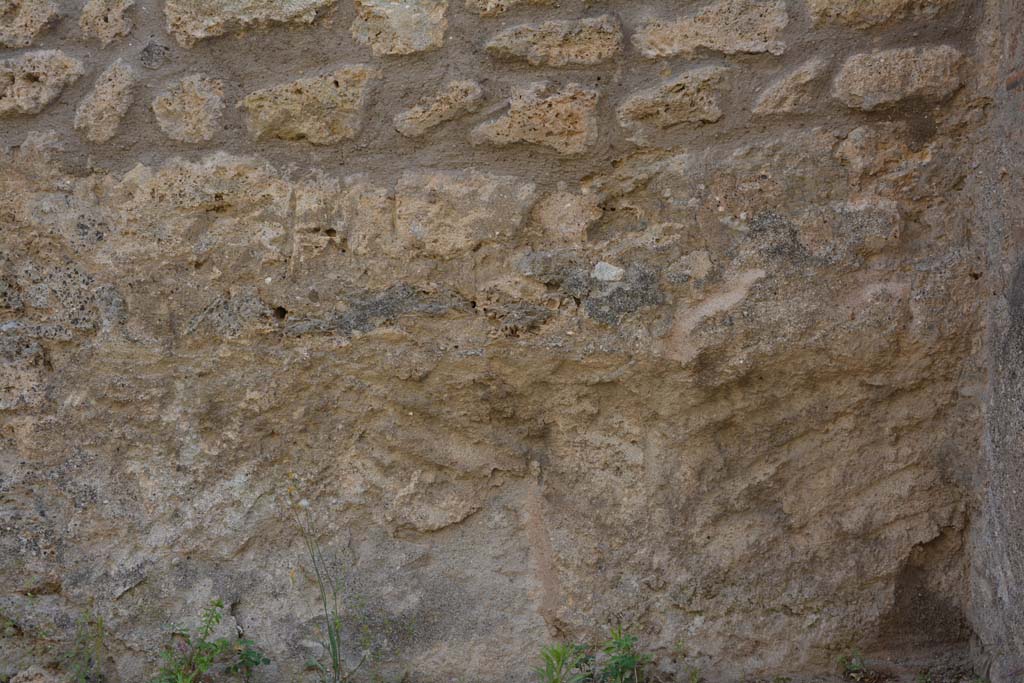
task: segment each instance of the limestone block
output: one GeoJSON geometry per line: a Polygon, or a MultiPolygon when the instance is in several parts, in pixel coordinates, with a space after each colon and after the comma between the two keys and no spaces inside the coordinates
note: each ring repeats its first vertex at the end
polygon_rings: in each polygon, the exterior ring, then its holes
{"type": "Polygon", "coordinates": [[[869,111],[889,106],[910,98],[918,98],[935,102],[947,99],[962,85],[961,67],[963,62],[963,54],[951,45],[892,49],[854,55],[847,59],[833,82],[833,96],[849,107],[869,111]]]}
{"type": "Polygon", "coordinates": [[[37,35],[58,13],[57,5],[51,0],[0,0],[0,46],[11,48],[20,48],[30,46],[37,35]]]}
{"type": "Polygon", "coordinates": [[[784,75],[768,86],[756,101],[753,110],[754,115],[765,116],[779,114],[805,113],[810,110],[815,101],[814,87],[825,74],[829,63],[824,59],[816,57],[804,63],[790,73],[784,75]]]}
{"type": "Polygon", "coordinates": [[[469,9],[478,13],[482,16],[494,16],[502,14],[518,6],[526,4],[531,5],[551,5],[554,0],[466,0],[466,7],[469,9]]]}
{"type": "Polygon", "coordinates": [[[246,124],[250,133],[259,139],[272,138],[287,140],[303,140],[316,145],[331,144],[356,137],[362,128],[370,81],[380,73],[375,69],[365,65],[352,65],[342,67],[328,74],[305,78],[253,92],[242,100],[239,105],[246,113],[246,124]]]}
{"type": "Polygon", "coordinates": [[[108,45],[118,37],[127,35],[132,30],[132,23],[126,12],[135,4],[134,0],[89,0],[86,4],[79,19],[79,25],[82,32],[85,36],[99,40],[104,45],[108,45]]]}
{"type": "Polygon", "coordinates": [[[395,116],[394,121],[395,128],[405,137],[418,137],[442,123],[453,120],[465,114],[476,111],[480,108],[483,97],[483,90],[476,81],[451,81],[440,92],[420,100],[415,107],[404,111],[395,116]]]}
{"type": "Polygon", "coordinates": [[[34,114],[41,111],[58,97],[64,88],[73,83],[85,72],[81,61],[58,50],[45,50],[26,53],[13,58],[0,60],[0,116],[16,114],[34,114]]]}
{"type": "Polygon", "coordinates": [[[193,143],[207,141],[213,138],[224,110],[223,85],[221,81],[199,74],[193,74],[174,83],[167,90],[156,97],[152,105],[160,129],[169,137],[175,140],[193,143]]]}
{"type": "Polygon", "coordinates": [[[609,60],[622,50],[622,31],[617,20],[608,14],[598,17],[579,20],[561,20],[515,26],[498,33],[487,43],[487,49],[493,56],[507,58],[522,59],[535,66],[593,65],[609,60]]]}
{"type": "Polygon", "coordinates": [[[637,92],[624,101],[618,109],[618,117],[621,125],[628,128],[644,124],[651,124],[659,128],[668,128],[682,123],[696,124],[717,122],[722,116],[715,87],[729,70],[724,67],[700,67],[686,72],[658,86],[637,92]]]}
{"type": "Polygon", "coordinates": [[[520,178],[472,171],[417,171],[403,173],[396,188],[395,225],[400,241],[431,256],[449,257],[471,250],[483,241],[510,239],[517,233],[534,202],[536,186],[520,178]]]}
{"type": "Polygon", "coordinates": [[[603,214],[600,204],[600,197],[594,193],[576,193],[561,189],[546,196],[538,202],[534,212],[534,219],[548,238],[558,242],[579,243],[585,241],[587,229],[601,218],[603,214]]]}
{"type": "Polygon", "coordinates": [[[945,9],[956,4],[958,0],[808,0],[808,10],[817,24],[834,23],[864,28],[910,17],[921,18],[932,18],[945,9]]]}
{"type": "Polygon", "coordinates": [[[665,57],[681,54],[689,56],[702,48],[727,54],[746,53],[768,53],[779,55],[785,51],[785,43],[778,39],[789,21],[785,0],[719,0],[694,13],[675,20],[651,20],[642,25],[633,36],[633,44],[642,55],[649,58],[665,57]]]}
{"type": "Polygon", "coordinates": [[[571,155],[583,153],[596,142],[598,133],[597,105],[598,93],[574,83],[559,89],[549,83],[537,82],[513,91],[509,101],[509,110],[499,118],[479,125],[473,131],[471,137],[474,144],[490,144],[502,146],[519,142],[524,142],[546,146],[563,155],[571,155]]]}
{"type": "Polygon", "coordinates": [[[92,142],[105,142],[113,137],[122,118],[128,110],[132,100],[132,92],[138,76],[130,65],[119,58],[99,76],[93,89],[82,101],[77,108],[74,125],[76,129],[83,131],[86,138],[92,142]]]}
{"type": "Polygon", "coordinates": [[[361,44],[370,46],[374,55],[404,55],[442,47],[446,28],[448,0],[355,0],[357,17],[351,27],[352,36],[361,44]]]}
{"type": "Polygon", "coordinates": [[[251,27],[279,23],[313,23],[319,12],[334,5],[335,0],[166,0],[165,11],[167,29],[183,46],[190,46],[198,40],[221,35],[251,27]]]}

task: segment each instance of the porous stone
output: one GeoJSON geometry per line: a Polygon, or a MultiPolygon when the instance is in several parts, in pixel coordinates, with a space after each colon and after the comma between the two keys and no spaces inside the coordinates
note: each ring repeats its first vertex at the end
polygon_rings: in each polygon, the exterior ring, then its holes
{"type": "Polygon", "coordinates": [[[123,60],[119,59],[106,69],[98,78],[92,90],[81,102],[76,111],[74,125],[77,130],[83,131],[87,140],[98,143],[110,140],[115,134],[122,118],[127,112],[132,100],[132,93],[137,77],[135,70],[123,60]]]}
{"type": "Polygon", "coordinates": [[[12,48],[19,48],[26,47],[32,44],[35,38],[46,25],[58,15],[58,8],[53,0],[0,0],[0,46],[12,48]]]}
{"type": "Polygon", "coordinates": [[[313,22],[320,12],[334,5],[336,0],[166,0],[164,7],[167,29],[183,46],[190,46],[198,40],[217,36],[251,27],[280,23],[291,23],[308,24],[313,22]]]}
{"type": "Polygon", "coordinates": [[[534,212],[536,221],[545,236],[553,241],[577,244],[585,241],[587,229],[596,223],[604,215],[600,205],[600,197],[594,193],[571,192],[562,188],[541,199],[537,204],[534,212]]]}
{"type": "Polygon", "coordinates": [[[483,99],[483,90],[477,81],[450,81],[440,92],[422,99],[415,106],[396,115],[394,119],[394,127],[405,137],[418,137],[444,122],[450,121],[479,109],[483,99]]]}
{"type": "Polygon", "coordinates": [[[67,678],[52,670],[44,668],[38,665],[34,665],[19,673],[10,679],[10,683],[67,683],[67,678]]]}
{"type": "Polygon", "coordinates": [[[808,0],[808,8],[812,17],[816,23],[836,23],[864,28],[881,24],[911,16],[917,18],[933,18],[941,11],[956,4],[959,0],[808,0]]]}
{"type": "Polygon", "coordinates": [[[828,63],[825,59],[817,57],[802,64],[792,72],[784,75],[766,87],[764,91],[757,99],[752,110],[755,115],[764,116],[783,114],[805,113],[811,109],[817,100],[815,88],[827,71],[828,63]]]}
{"type": "Polygon", "coordinates": [[[468,252],[484,241],[509,241],[516,236],[535,200],[536,185],[516,177],[464,171],[415,171],[403,173],[396,187],[395,225],[399,238],[404,244],[432,256],[449,257],[468,252]]]}
{"type": "Polygon", "coordinates": [[[466,0],[466,7],[478,13],[482,16],[494,16],[502,14],[513,8],[522,5],[548,5],[552,4],[554,0],[466,0]]]}
{"type": "Polygon", "coordinates": [[[680,54],[690,56],[702,48],[727,54],[746,53],[768,53],[779,55],[785,51],[785,43],[779,39],[789,20],[785,0],[718,0],[692,14],[673,20],[652,19],[640,26],[633,36],[633,44],[642,55],[649,58],[665,57],[680,54]]]}
{"type": "Polygon", "coordinates": [[[493,56],[522,59],[535,66],[594,65],[610,59],[621,51],[622,41],[622,31],[617,20],[609,14],[597,17],[575,20],[560,20],[514,26],[498,33],[487,42],[487,49],[493,56]]]}
{"type": "Polygon", "coordinates": [[[952,95],[963,83],[961,72],[963,60],[962,52],[952,46],[942,45],[912,48],[900,48],[853,55],[844,62],[833,83],[832,94],[849,107],[869,111],[890,106],[911,98],[918,98],[932,102],[942,101],[952,95]]]}
{"type": "Polygon", "coordinates": [[[351,27],[352,36],[362,44],[370,46],[374,55],[404,55],[442,47],[447,26],[447,16],[448,0],[355,0],[357,16],[351,27]]]}
{"type": "Polygon", "coordinates": [[[58,97],[65,87],[75,82],[85,71],[82,63],[77,59],[59,50],[44,50],[27,53],[0,61],[0,116],[16,114],[34,114],[41,111],[58,97]]]}
{"type": "Polygon", "coordinates": [[[159,127],[170,138],[179,141],[193,143],[207,141],[213,138],[218,129],[225,105],[223,85],[221,81],[202,74],[193,74],[175,82],[166,90],[154,99],[152,106],[159,127]]]}
{"type": "Polygon", "coordinates": [[[628,128],[643,124],[650,124],[662,129],[685,123],[690,124],[714,123],[723,117],[715,88],[729,70],[725,67],[700,67],[686,72],[660,85],[630,95],[619,107],[617,113],[620,124],[628,128]]]}
{"type": "Polygon", "coordinates": [[[596,142],[598,133],[597,104],[599,95],[597,91],[572,83],[560,88],[547,82],[537,82],[514,90],[509,100],[509,109],[504,115],[492,121],[481,124],[473,130],[471,137],[474,144],[491,144],[501,146],[522,142],[546,146],[563,155],[571,155],[583,153],[596,142]]]}
{"type": "Polygon", "coordinates": [[[287,140],[302,140],[319,145],[331,144],[356,137],[362,128],[364,113],[367,104],[370,81],[380,73],[375,68],[364,65],[350,65],[323,75],[305,78],[253,92],[238,104],[246,113],[246,125],[250,133],[259,139],[272,138],[287,140]]]}
{"type": "Polygon", "coordinates": [[[591,278],[604,282],[614,282],[621,281],[625,274],[625,270],[619,266],[603,261],[599,261],[594,267],[591,272],[591,278]]]}
{"type": "MultiPolygon", "coordinates": [[[[262,94],[284,136],[335,136],[337,117],[359,135],[332,148],[288,143],[246,131],[249,110],[225,111],[212,141],[187,145],[164,136],[148,109],[153,97],[182,77],[201,72],[224,82],[224,100],[331,73],[368,47],[350,37],[356,0],[323,6],[314,25],[225,22],[226,35],[186,51],[156,29],[165,0],[136,2],[134,32],[105,50],[78,29],[79,0],[56,0],[66,18],[35,38],[79,58],[91,71],[38,115],[0,118],[0,682],[73,648],[87,607],[106,624],[105,672],[111,683],[153,681],[168,623],[191,624],[215,597],[229,606],[214,638],[243,632],[271,659],[254,681],[302,683],[319,653],[318,587],[290,501],[301,497],[325,555],[343,568],[347,629],[340,653],[366,681],[533,683],[536,654],[553,641],[601,643],[620,622],[655,659],[646,679],[727,681],[838,681],[834,662],[856,645],[894,677],[965,683],[976,671],[994,683],[1017,683],[1024,632],[1024,467],[1024,269],[1021,256],[1024,24],[1017,0],[962,2],[938,14],[910,9],[862,31],[839,19],[813,21],[806,1],[787,0],[786,60],[765,53],[725,55],[705,46],[653,62],[631,46],[596,64],[497,61],[484,46],[506,28],[615,15],[629,37],[649,18],[695,18],[721,0],[477,2],[450,5],[443,50],[381,57],[360,106],[299,88],[262,94]],[[963,53],[960,90],[944,100],[917,96],[865,113],[830,97],[834,73],[851,54],[948,42],[963,53]],[[572,111],[549,99],[573,82],[598,93],[596,141],[574,156],[528,143],[572,111]],[[110,142],[94,146],[74,119],[109,124],[117,108],[96,77],[119,56],[139,71],[135,99],[110,142]],[[503,146],[469,144],[474,126],[503,118],[514,88],[552,79],[527,117],[505,123],[503,146]],[[729,68],[719,83],[673,82],[694,68],[729,68]],[[392,124],[415,133],[468,108],[477,111],[405,140],[392,124]],[[767,91],[779,117],[747,116],[767,91]],[[803,83],[804,68],[814,59],[830,61],[824,75],[803,83]],[[616,111],[644,92],[622,123],[616,111]]],[[[286,13],[295,3],[191,0],[182,7],[286,13]]],[[[35,72],[17,88],[37,88],[35,72]]]]}
{"type": "Polygon", "coordinates": [[[132,30],[133,24],[127,14],[129,9],[134,6],[136,0],[89,0],[84,7],[79,19],[79,25],[82,32],[85,36],[99,40],[104,45],[108,45],[117,38],[128,34],[132,30]]]}

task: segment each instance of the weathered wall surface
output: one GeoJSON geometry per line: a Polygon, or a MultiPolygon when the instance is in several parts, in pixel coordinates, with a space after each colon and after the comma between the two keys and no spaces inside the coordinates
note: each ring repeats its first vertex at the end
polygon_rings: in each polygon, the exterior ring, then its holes
{"type": "Polygon", "coordinates": [[[978,225],[990,235],[990,260],[992,264],[992,302],[989,326],[990,370],[985,432],[977,486],[977,511],[970,535],[971,577],[971,618],[983,647],[979,648],[980,669],[991,681],[1014,681],[1024,674],[1024,411],[1024,251],[1024,175],[1020,168],[1024,141],[1024,7],[1013,1],[989,9],[991,27],[985,30],[986,37],[978,42],[991,52],[983,72],[994,97],[984,143],[978,145],[978,175],[969,188],[976,206],[978,225]]]}
{"type": "MultiPolygon", "coordinates": [[[[1000,514],[1014,506],[1015,384],[997,385],[991,406],[1006,415],[986,451],[1002,487],[979,499],[989,295],[1000,288],[991,223],[981,215],[997,149],[991,111],[1016,135],[1011,89],[994,85],[1015,63],[1002,32],[1019,5],[953,0],[713,0],[709,2],[541,0],[89,0],[0,0],[0,142],[0,577],[0,677],[40,660],[89,605],[107,618],[118,677],[144,680],[168,622],[185,620],[213,595],[230,605],[230,626],[268,645],[274,660],[265,680],[294,680],[315,647],[315,592],[282,498],[290,488],[311,503],[327,547],[343,551],[360,617],[388,644],[384,671],[410,670],[414,681],[523,681],[541,643],[598,636],[610,622],[632,624],[670,675],[695,664],[713,679],[822,673],[849,647],[910,657],[933,646],[955,651],[982,620],[985,643],[1020,648],[986,605],[1021,599],[983,591],[1011,579],[1019,554],[980,570],[969,548],[998,548],[1014,523],[1000,514]],[[984,533],[967,533],[977,511],[990,511],[984,533]]],[[[1011,324],[999,362],[1019,363],[1011,324]]]]}

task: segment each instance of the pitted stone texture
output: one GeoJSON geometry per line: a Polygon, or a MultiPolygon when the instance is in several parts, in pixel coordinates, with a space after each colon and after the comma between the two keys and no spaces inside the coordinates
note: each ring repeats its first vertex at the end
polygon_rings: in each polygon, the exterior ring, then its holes
{"type": "Polygon", "coordinates": [[[633,44],[642,55],[649,58],[665,57],[681,54],[690,56],[702,48],[726,54],[747,53],[768,53],[779,55],[785,51],[785,43],[778,39],[789,20],[785,0],[720,0],[690,15],[674,20],[651,20],[640,27],[633,36],[633,44]]]}
{"type": "Polygon", "coordinates": [[[396,188],[395,225],[401,243],[432,256],[449,257],[467,252],[485,241],[510,241],[517,234],[534,202],[536,189],[534,184],[517,177],[469,171],[418,171],[403,173],[396,188]]]}
{"type": "Polygon", "coordinates": [[[370,81],[379,74],[377,69],[364,65],[343,66],[328,74],[304,78],[251,93],[238,104],[246,113],[246,125],[250,133],[259,139],[272,138],[287,140],[302,140],[319,145],[331,144],[356,137],[362,128],[370,81]]]}
{"type": "Polygon", "coordinates": [[[29,46],[46,25],[58,15],[57,5],[51,0],[0,0],[0,46],[12,48],[20,48],[29,46]]]}
{"type": "Polygon", "coordinates": [[[394,127],[405,137],[419,137],[431,129],[445,122],[453,120],[467,113],[477,111],[482,104],[483,90],[476,81],[451,81],[437,94],[422,99],[416,106],[395,116],[394,127]]]}
{"type": "Polygon", "coordinates": [[[807,250],[816,257],[834,263],[848,263],[853,259],[868,257],[896,245],[900,236],[902,221],[897,203],[892,200],[869,196],[864,196],[852,201],[841,202],[826,206],[811,207],[795,219],[798,239],[807,250]]]}
{"type": "Polygon", "coordinates": [[[598,134],[597,106],[598,92],[573,83],[559,89],[549,83],[538,82],[513,91],[509,101],[509,109],[507,113],[495,120],[481,124],[473,130],[471,137],[474,144],[491,144],[501,146],[521,142],[543,145],[552,149],[563,155],[573,155],[583,153],[596,142],[598,134]]]}
{"type": "Polygon", "coordinates": [[[362,44],[370,46],[374,55],[404,55],[442,47],[447,26],[447,14],[448,0],[355,0],[357,15],[351,27],[352,36],[362,44]]]}
{"type": "Polygon", "coordinates": [[[132,30],[132,21],[127,15],[128,10],[135,5],[135,0],[90,0],[83,9],[79,21],[80,28],[85,36],[99,40],[105,47],[119,37],[127,35],[132,30]]]}
{"type": "Polygon", "coordinates": [[[551,5],[555,0],[466,0],[466,7],[469,9],[478,13],[482,16],[494,16],[502,14],[515,7],[526,4],[531,5],[551,5]]]}
{"type": "Polygon", "coordinates": [[[963,54],[954,47],[944,45],[914,48],[901,48],[854,55],[846,60],[833,83],[833,96],[852,108],[868,111],[886,107],[911,98],[918,98],[934,102],[945,100],[961,87],[963,82],[961,74],[963,54]]]}
{"type": "Polygon", "coordinates": [[[81,61],[58,50],[42,50],[23,54],[16,57],[0,61],[0,116],[16,114],[34,114],[41,111],[58,97],[65,87],[75,82],[85,72],[81,61]]]}
{"type": "Polygon", "coordinates": [[[487,44],[488,52],[497,57],[524,59],[533,66],[595,65],[612,58],[622,50],[622,32],[618,21],[608,14],[598,17],[575,20],[561,20],[515,26],[496,34],[487,44]]]}
{"type": "Polygon", "coordinates": [[[37,665],[34,665],[19,673],[10,679],[10,683],[66,683],[67,677],[53,671],[37,665]]]}
{"type": "Polygon", "coordinates": [[[223,85],[221,81],[201,74],[193,74],[174,83],[164,92],[157,96],[151,105],[160,129],[170,138],[178,141],[194,143],[212,140],[217,130],[225,107],[223,85]]]}
{"type": "Polygon", "coordinates": [[[933,18],[941,11],[956,4],[959,0],[808,0],[808,8],[815,23],[836,23],[863,28],[882,24],[907,17],[922,18],[933,18]]]}
{"type": "Polygon", "coordinates": [[[814,88],[826,73],[828,66],[827,60],[820,58],[813,58],[769,85],[755,102],[753,113],[760,116],[783,114],[806,113],[812,108],[817,99],[815,95],[814,88]]]}
{"type": "Polygon", "coordinates": [[[629,128],[648,123],[662,129],[681,124],[697,124],[717,122],[723,115],[715,88],[730,69],[712,66],[690,70],[658,86],[637,92],[626,99],[617,110],[620,125],[629,128]]]}
{"type": "Polygon", "coordinates": [[[74,126],[78,130],[82,130],[87,140],[98,143],[110,140],[115,134],[121,120],[128,110],[132,100],[132,93],[137,77],[134,68],[119,58],[99,76],[93,89],[81,102],[76,111],[74,126]]]}
{"type": "Polygon", "coordinates": [[[276,23],[311,23],[317,18],[318,12],[335,5],[336,0],[167,0],[165,6],[167,29],[183,46],[191,46],[198,40],[217,36],[255,26],[263,26],[276,23]]]}
{"type": "Polygon", "coordinates": [[[596,223],[603,215],[600,205],[600,197],[593,193],[576,193],[561,189],[546,196],[537,203],[534,212],[534,219],[546,237],[556,243],[579,244],[585,241],[587,229],[596,223]]]}

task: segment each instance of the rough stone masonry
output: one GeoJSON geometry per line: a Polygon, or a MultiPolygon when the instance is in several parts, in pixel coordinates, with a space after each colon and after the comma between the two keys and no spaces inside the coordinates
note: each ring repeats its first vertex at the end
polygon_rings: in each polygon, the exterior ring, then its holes
{"type": "Polygon", "coordinates": [[[932,668],[1009,683],[1024,669],[1024,274],[1024,3],[1004,0],[0,0],[0,680],[56,664],[84,613],[105,618],[111,682],[139,683],[151,677],[169,623],[188,623],[213,596],[226,603],[225,629],[264,644],[273,661],[256,680],[299,682],[317,648],[317,593],[286,501],[306,498],[326,549],[339,557],[352,610],[345,656],[357,661],[367,633],[376,654],[371,672],[420,683],[526,681],[544,643],[602,638],[610,624],[626,624],[652,653],[663,680],[684,680],[693,666],[710,682],[831,675],[838,655],[858,649],[901,675],[932,668]]]}

